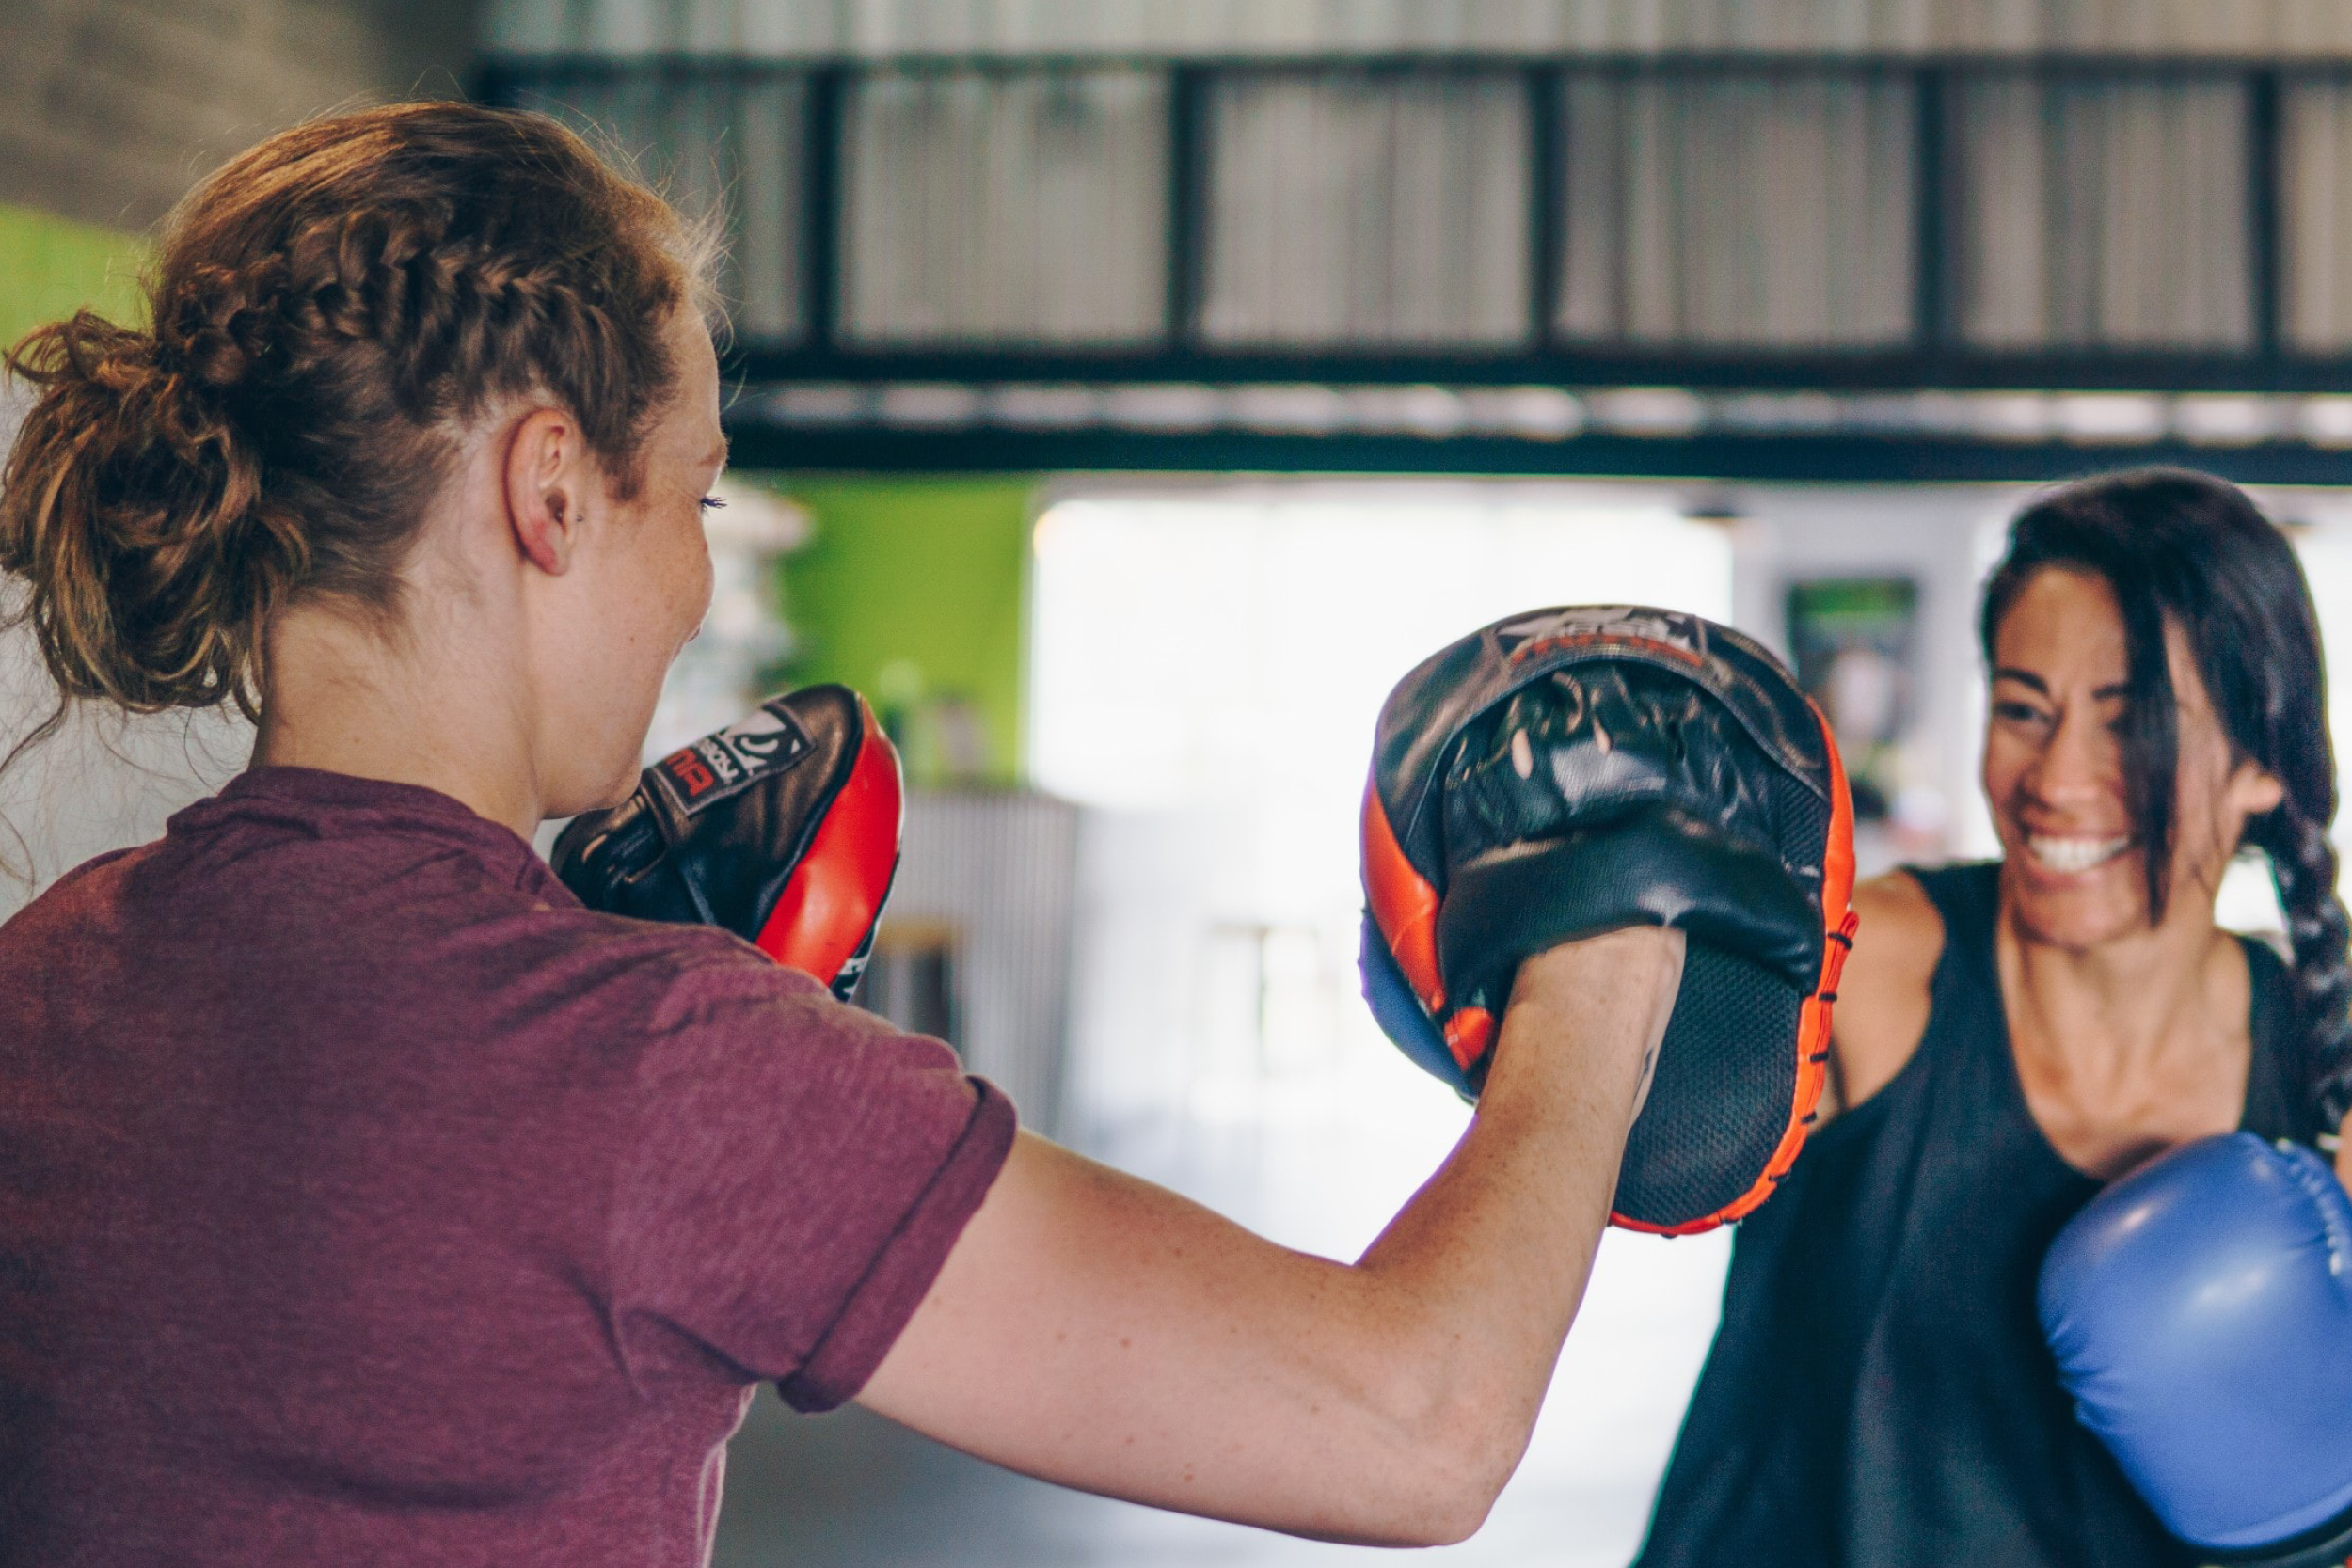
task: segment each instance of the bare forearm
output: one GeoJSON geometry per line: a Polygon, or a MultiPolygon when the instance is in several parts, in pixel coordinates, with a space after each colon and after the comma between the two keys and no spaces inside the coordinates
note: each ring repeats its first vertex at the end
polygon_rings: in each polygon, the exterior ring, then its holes
{"type": "Polygon", "coordinates": [[[1432,1376],[1433,1418],[1500,1485],[1516,1465],[1585,1286],[1608,1212],[1647,1053],[1662,1035],[1681,966],[1681,936],[1647,929],[1620,932],[1551,951],[1524,965],[1478,1113],[1457,1151],[1367,1252],[1359,1268],[1378,1317],[1411,1322],[1410,1302],[1424,1314],[1414,1361],[1432,1376]]]}
{"type": "Polygon", "coordinates": [[[1359,1514],[1347,1476],[1389,1475],[1408,1435],[1366,1419],[1382,1375],[1360,1354],[1361,1314],[1348,1266],[1279,1248],[1180,1196],[1025,1136],[999,1185],[1013,1184],[973,1222],[992,1255],[1023,1259],[1021,1268],[967,1267],[960,1250],[860,1401],[932,1436],[1028,1475],[1136,1501],[1337,1540],[1392,1539],[1359,1514]],[[1050,1202],[1028,1201],[1023,1191],[1051,1190],[1050,1202]]]}
{"type": "Polygon", "coordinates": [[[1632,1108],[1643,1051],[1662,1029],[1680,942],[1647,932],[1603,938],[1528,965],[1478,1117],[1447,1163],[1355,1267],[1279,1249],[1189,1202],[1035,1140],[1025,1140],[921,1310],[863,1398],[883,1413],[1015,1469],[1113,1496],[1327,1538],[1408,1544],[1455,1538],[1473,1528],[1519,1454],[1588,1272],[1632,1108]]]}

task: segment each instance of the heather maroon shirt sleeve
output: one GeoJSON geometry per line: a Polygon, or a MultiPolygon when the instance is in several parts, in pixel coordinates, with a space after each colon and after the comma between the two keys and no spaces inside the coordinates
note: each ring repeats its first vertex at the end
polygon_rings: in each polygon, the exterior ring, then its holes
{"type": "Polygon", "coordinates": [[[950,1049],[836,1002],[816,981],[744,954],[686,968],[659,1008],[637,1065],[634,1126],[619,1164],[612,1220],[613,1314],[622,1354],[640,1379],[682,1367],[706,1372],[712,1359],[749,1377],[776,1381],[786,1400],[803,1412],[833,1409],[862,1388],[912,1315],[1007,1157],[1016,1126],[1010,1102],[986,1083],[966,1077],[950,1049]]]}
{"type": "Polygon", "coordinates": [[[753,1382],[771,1378],[808,1410],[850,1398],[888,1351],[993,1181],[1013,1136],[1012,1109],[934,1040],[904,1036],[722,932],[589,912],[517,835],[431,790],[300,768],[261,768],[175,816],[164,841],[84,865],[0,926],[0,1568],[337,1568],[387,1561],[446,1568],[694,1568],[707,1564],[724,1453],[753,1382]]]}

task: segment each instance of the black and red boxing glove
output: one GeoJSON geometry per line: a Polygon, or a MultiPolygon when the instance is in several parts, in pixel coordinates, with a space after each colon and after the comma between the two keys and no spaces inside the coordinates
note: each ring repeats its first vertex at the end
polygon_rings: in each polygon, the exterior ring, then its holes
{"type": "Polygon", "coordinates": [[[781,963],[813,974],[847,1001],[862,974],[898,861],[904,810],[898,758],[862,698],[845,687],[822,684],[771,700],[741,721],[670,754],[644,770],[639,787],[622,806],[576,817],[558,837],[551,862],[559,877],[592,909],[639,918],[720,927],[752,942],[781,963]]]}
{"type": "Polygon", "coordinates": [[[1739,1219],[1764,1201],[1796,1159],[1825,1084],[1831,1002],[1853,929],[1851,807],[1828,723],[1769,653],[1740,634],[1687,614],[1639,607],[1540,610],[1503,620],[1443,650],[1405,677],[1382,708],[1362,820],[1365,992],[1384,1028],[1407,1055],[1470,1097],[1479,1092],[1518,963],[1550,945],[1636,924],[1679,927],[1689,935],[1683,979],[1621,1170],[1612,1221],[1632,1229],[1685,1235],[1739,1219]]]}

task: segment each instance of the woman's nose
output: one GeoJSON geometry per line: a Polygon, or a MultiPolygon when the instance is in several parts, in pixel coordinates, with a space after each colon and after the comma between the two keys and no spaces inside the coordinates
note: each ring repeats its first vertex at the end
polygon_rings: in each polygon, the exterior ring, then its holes
{"type": "Polygon", "coordinates": [[[2104,800],[2112,791],[2117,775],[2117,740],[2112,729],[2095,716],[2078,709],[2065,713],[2027,774],[2027,784],[2038,798],[2054,806],[2074,805],[2104,800]]]}

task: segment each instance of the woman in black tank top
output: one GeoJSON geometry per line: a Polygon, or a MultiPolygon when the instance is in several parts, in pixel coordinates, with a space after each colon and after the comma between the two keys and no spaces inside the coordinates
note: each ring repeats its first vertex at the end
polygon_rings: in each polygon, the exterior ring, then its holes
{"type": "Polygon", "coordinates": [[[1638,1568],[2138,1567],[2191,1563],[2072,1412],[2037,1323],[2034,1285],[2048,1243],[2104,1182],[2169,1145],[2233,1128],[2332,1146],[2352,1078],[2345,917],[2325,830],[2336,805],[2315,619],[2293,550],[2237,490],[2198,474],[2153,470],[2072,486],[2021,514],[1985,598],[1979,631],[1993,681],[1983,780],[2007,857],[2002,862],[1896,874],[1856,890],[1863,924],[1836,1015],[1832,1107],[1779,1194],[1739,1229],[1720,1329],[1662,1486],[1638,1568]],[[2287,915],[2295,962],[2213,927],[2213,899],[2229,859],[2248,847],[2268,856],[2287,915]]]}

